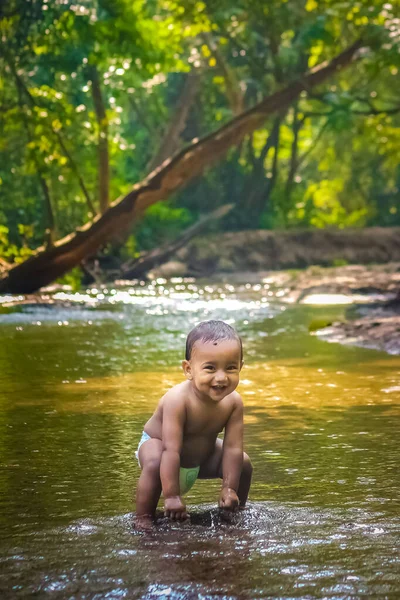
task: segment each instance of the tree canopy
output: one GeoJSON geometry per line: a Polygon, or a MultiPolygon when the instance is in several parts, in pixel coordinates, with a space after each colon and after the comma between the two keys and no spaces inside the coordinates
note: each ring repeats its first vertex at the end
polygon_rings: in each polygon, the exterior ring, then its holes
{"type": "Polygon", "coordinates": [[[9,263],[24,261],[41,244],[50,249],[59,239],[108,211],[112,201],[129,193],[135,183],[145,180],[151,171],[192,142],[239,118],[266,98],[300,81],[316,66],[333,59],[360,39],[357,58],[348,69],[333,73],[317,86],[305,87],[288,102],[261,119],[255,128],[233,144],[223,160],[183,189],[178,185],[159,203],[154,203],[130,230],[121,232],[118,251],[130,256],[165,242],[206,212],[228,203],[235,205],[229,216],[218,223],[220,229],[311,227],[335,227],[400,224],[399,193],[400,179],[399,8],[395,3],[314,1],[272,2],[251,1],[89,0],[81,1],[13,0],[0,7],[0,257],[9,263]]]}

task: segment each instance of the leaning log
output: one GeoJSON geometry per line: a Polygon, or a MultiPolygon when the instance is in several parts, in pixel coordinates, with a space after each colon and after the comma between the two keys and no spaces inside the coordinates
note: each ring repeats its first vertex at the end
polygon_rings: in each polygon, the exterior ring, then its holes
{"type": "Polygon", "coordinates": [[[307,91],[324,81],[351,63],[358,49],[364,44],[359,40],[328,63],[323,63],[283,89],[269,96],[249,110],[238,116],[216,131],[193,143],[166,161],[143,181],[135,185],[130,193],[123,198],[115,201],[106,212],[70,235],[58,241],[49,249],[39,248],[33,256],[12,268],[0,281],[0,293],[31,293],[50,283],[76,266],[86,257],[92,255],[109,240],[132,224],[144,210],[154,203],[169,197],[171,193],[182,187],[224,156],[230,147],[241,142],[244,137],[263,125],[267,116],[290,105],[303,91],[307,91]]]}
{"type": "Polygon", "coordinates": [[[211,213],[202,217],[193,225],[185,230],[177,239],[170,243],[163,246],[144,253],[137,259],[123,265],[119,277],[121,279],[138,279],[146,275],[150,270],[163,264],[176,252],[183,247],[196,236],[203,231],[212,223],[226,215],[233,208],[233,204],[220,207],[211,213]]]}

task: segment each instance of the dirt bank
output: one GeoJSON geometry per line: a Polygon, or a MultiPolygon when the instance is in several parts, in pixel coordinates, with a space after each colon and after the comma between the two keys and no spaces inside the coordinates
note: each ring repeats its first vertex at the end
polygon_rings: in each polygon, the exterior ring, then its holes
{"type": "Polygon", "coordinates": [[[381,308],[368,310],[367,315],[359,319],[338,323],[333,323],[332,326],[317,331],[316,335],[322,339],[332,342],[336,342],[348,345],[354,345],[372,349],[381,350],[393,354],[400,354],[400,306],[397,311],[393,311],[388,307],[385,311],[381,308]]]}
{"type": "Polygon", "coordinates": [[[312,265],[330,266],[337,264],[364,264],[400,261],[400,228],[377,228],[358,230],[319,230],[273,231],[259,230],[210,235],[194,240],[186,247],[177,252],[176,260],[185,270],[185,275],[210,275],[216,273],[243,271],[255,271],[302,268],[312,265]]]}
{"type": "Polygon", "coordinates": [[[286,301],[302,303],[324,303],[318,301],[313,302],[313,298],[329,295],[338,297],[336,302],[333,297],[330,303],[353,303],[369,304],[377,302],[385,303],[394,300],[400,291],[400,262],[394,262],[381,265],[349,265],[328,268],[318,267],[310,267],[304,270],[293,272],[284,272],[279,276],[287,278],[280,283],[285,292],[284,297],[286,301]]]}
{"type": "Polygon", "coordinates": [[[400,263],[390,263],[386,265],[363,266],[358,265],[330,268],[312,267],[296,273],[285,273],[287,278],[282,288],[284,292],[283,299],[289,302],[312,304],[337,303],[353,304],[351,312],[353,317],[345,321],[332,323],[327,327],[317,323],[311,327],[316,330],[311,333],[327,341],[385,351],[391,354],[400,354],[400,263]]]}

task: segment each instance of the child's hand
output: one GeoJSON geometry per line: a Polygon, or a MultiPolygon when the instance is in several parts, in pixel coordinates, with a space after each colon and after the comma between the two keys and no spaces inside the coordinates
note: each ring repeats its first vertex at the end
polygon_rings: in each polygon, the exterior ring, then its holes
{"type": "Polygon", "coordinates": [[[237,495],[236,491],[231,488],[224,487],[221,492],[219,502],[219,508],[235,512],[239,510],[239,499],[237,495]]]}
{"type": "Polygon", "coordinates": [[[186,506],[181,500],[180,496],[173,496],[165,499],[165,505],[164,516],[165,516],[172,520],[185,520],[188,518],[188,514],[186,510],[186,506]]]}

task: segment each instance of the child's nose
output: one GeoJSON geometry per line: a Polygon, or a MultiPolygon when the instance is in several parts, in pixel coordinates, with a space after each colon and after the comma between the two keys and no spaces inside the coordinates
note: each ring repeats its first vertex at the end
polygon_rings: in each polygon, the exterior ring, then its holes
{"type": "Polygon", "coordinates": [[[226,375],[225,371],[221,370],[220,370],[215,373],[215,378],[218,382],[222,382],[226,380],[226,375]]]}

